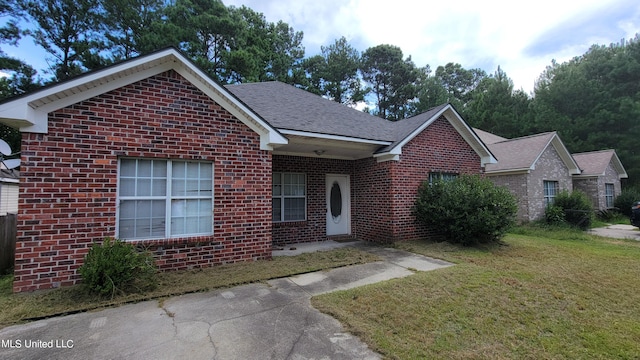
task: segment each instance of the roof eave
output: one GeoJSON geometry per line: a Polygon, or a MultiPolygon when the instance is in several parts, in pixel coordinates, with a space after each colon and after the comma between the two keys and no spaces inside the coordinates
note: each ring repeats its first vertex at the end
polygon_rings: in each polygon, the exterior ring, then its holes
{"type": "Polygon", "coordinates": [[[559,137],[557,133],[554,132],[554,134],[545,148],[546,149],[550,143],[553,146],[563,162],[564,162],[568,170],[570,175],[578,175],[582,172],[580,168],[576,162],[573,157],[559,137]]]}
{"type": "Polygon", "coordinates": [[[485,173],[487,176],[510,175],[522,174],[526,174],[530,173],[532,169],[530,168],[516,168],[518,169],[514,169],[492,170],[486,170],[485,173]]]}
{"type": "Polygon", "coordinates": [[[440,117],[444,116],[449,122],[463,138],[481,158],[481,166],[483,167],[488,164],[496,164],[497,160],[488,148],[479,137],[457,112],[451,104],[447,104],[423,123],[407,136],[387,151],[374,155],[378,160],[378,162],[393,160],[397,161],[402,153],[402,148],[409,142],[440,117]]]}
{"type": "Polygon", "coordinates": [[[34,92],[0,104],[0,122],[19,128],[21,132],[48,133],[48,114],[51,112],[161,73],[173,69],[261,136],[261,150],[273,150],[274,146],[286,144],[288,140],[267,122],[245,105],[221,85],[217,83],[174,48],[169,48],[133,59],[99,70],[82,75],[78,77],[34,92]]]}
{"type": "Polygon", "coordinates": [[[612,162],[613,160],[613,165],[616,170],[618,174],[619,179],[624,179],[628,178],[628,175],[625,169],[615,151],[613,151],[612,162]]]}

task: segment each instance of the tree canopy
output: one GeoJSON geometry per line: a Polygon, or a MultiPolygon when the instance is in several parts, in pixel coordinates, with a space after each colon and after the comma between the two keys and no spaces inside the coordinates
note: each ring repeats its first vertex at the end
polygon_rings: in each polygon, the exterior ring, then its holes
{"type": "MultiPolygon", "coordinates": [[[[220,0],[177,0],[169,2],[158,0],[0,0],[0,17],[7,19],[0,29],[0,43],[5,48],[30,38],[46,52],[49,68],[39,75],[29,63],[8,56],[0,49],[0,70],[10,75],[0,78],[0,99],[30,91],[49,82],[58,81],[122,60],[148,53],[167,46],[176,46],[213,78],[224,84],[275,80],[285,82],[346,105],[364,107],[375,115],[397,122],[445,103],[451,103],[470,125],[509,138],[523,136],[545,131],[558,131],[571,153],[611,148],[616,149],[631,178],[630,182],[640,185],[640,153],[633,145],[640,134],[640,42],[637,37],[621,44],[593,46],[584,54],[564,63],[553,62],[540,74],[532,95],[514,87],[513,82],[500,66],[491,75],[478,68],[466,69],[461,64],[452,62],[432,68],[429,64],[418,65],[397,46],[386,44],[376,45],[362,51],[354,48],[344,36],[321,48],[319,53],[306,58],[302,34],[283,21],[269,22],[264,15],[244,6],[227,6],[220,0]]],[[[19,132],[0,126],[0,136],[11,141],[14,148],[19,147],[19,132]]]]}

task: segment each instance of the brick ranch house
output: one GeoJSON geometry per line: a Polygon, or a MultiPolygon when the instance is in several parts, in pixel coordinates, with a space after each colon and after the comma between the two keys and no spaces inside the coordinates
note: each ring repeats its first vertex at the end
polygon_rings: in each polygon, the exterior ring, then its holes
{"type": "Polygon", "coordinates": [[[517,219],[521,222],[526,222],[540,219],[543,215],[548,204],[552,203],[558,193],[564,190],[573,192],[573,176],[581,173],[579,167],[556,132],[550,132],[512,139],[507,139],[475,128],[475,131],[499,160],[496,164],[487,164],[484,174],[497,185],[507,187],[516,197],[518,201],[517,219]]]}
{"type": "Polygon", "coordinates": [[[574,154],[570,154],[556,132],[543,133],[512,139],[508,139],[477,129],[473,129],[499,161],[495,164],[487,164],[484,175],[498,185],[507,187],[518,199],[518,221],[525,222],[537,220],[543,216],[547,205],[551,203],[560,191],[581,190],[590,198],[595,210],[604,210],[613,208],[614,199],[621,193],[621,179],[628,176],[614,149],[574,154]]]}
{"type": "Polygon", "coordinates": [[[581,169],[581,174],[575,175],[573,180],[574,188],[583,191],[591,200],[595,209],[600,210],[605,210],[614,208],[614,201],[617,196],[621,194],[621,179],[629,178],[626,171],[616,153],[612,148],[607,150],[579,153],[573,154],[573,157],[581,169]]]}
{"type": "Polygon", "coordinates": [[[417,226],[410,212],[420,183],[431,176],[466,173],[481,174],[485,165],[496,161],[486,146],[450,105],[442,105],[416,117],[397,122],[386,121],[278,82],[222,86],[210,78],[177,50],[170,48],[130,60],[0,103],[0,122],[19,128],[23,136],[14,286],[15,293],[70,285],[80,281],[77,271],[92,243],[110,236],[136,242],[152,251],[160,269],[183,269],[270,258],[273,246],[346,237],[375,242],[391,242],[428,236],[431,230],[417,226]]]}

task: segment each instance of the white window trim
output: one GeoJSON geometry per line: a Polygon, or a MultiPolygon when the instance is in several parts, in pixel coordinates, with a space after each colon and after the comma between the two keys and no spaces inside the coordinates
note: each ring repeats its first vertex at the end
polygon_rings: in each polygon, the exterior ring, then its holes
{"type": "Polygon", "coordinates": [[[161,237],[150,237],[131,239],[121,239],[130,242],[168,239],[175,238],[184,238],[202,236],[208,236],[213,235],[214,219],[213,220],[214,208],[215,184],[215,171],[213,161],[204,161],[180,159],[135,158],[124,157],[118,159],[117,178],[116,221],[116,238],[120,238],[120,205],[122,201],[131,200],[165,200],[165,235],[161,237]],[[164,161],[167,163],[166,184],[166,191],[164,196],[120,196],[121,174],[121,160],[143,160],[164,161]],[[182,199],[186,200],[193,199],[211,199],[212,214],[211,229],[209,232],[171,235],[171,199],[182,199]],[[211,197],[194,196],[171,196],[172,182],[172,167],[174,162],[187,162],[210,163],[212,166],[212,172],[211,176],[212,184],[212,193],[211,197]]]}
{"type": "Polygon", "coordinates": [[[605,183],[605,207],[608,208],[613,208],[614,206],[615,192],[615,185],[612,183],[605,183]],[[611,189],[611,193],[610,193],[606,190],[611,189]],[[609,201],[610,198],[610,203],[609,201]]]}
{"type": "Polygon", "coordinates": [[[282,180],[281,184],[282,188],[281,195],[277,196],[272,194],[272,203],[273,199],[277,198],[281,199],[281,207],[280,220],[272,220],[273,223],[284,223],[306,221],[307,219],[308,192],[307,185],[308,187],[308,181],[306,173],[294,172],[272,172],[272,187],[273,185],[273,174],[280,174],[282,180]],[[305,183],[304,182],[305,190],[304,196],[288,196],[284,194],[284,180],[285,174],[298,175],[303,175],[305,183]],[[304,219],[284,220],[285,208],[284,203],[286,198],[295,198],[299,199],[304,197],[304,219]]]}
{"type": "Polygon", "coordinates": [[[555,199],[560,191],[559,182],[554,180],[543,180],[543,191],[545,206],[548,206],[553,204],[555,200],[555,199]],[[547,193],[547,188],[546,184],[550,183],[548,184],[554,184],[554,193],[555,194],[551,195],[547,193]]]}

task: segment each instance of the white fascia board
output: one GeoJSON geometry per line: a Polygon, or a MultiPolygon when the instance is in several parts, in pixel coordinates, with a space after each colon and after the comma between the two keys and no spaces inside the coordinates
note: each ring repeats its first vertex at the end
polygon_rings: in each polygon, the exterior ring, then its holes
{"type": "Polygon", "coordinates": [[[483,173],[487,176],[491,176],[510,175],[527,174],[531,172],[532,168],[522,168],[520,169],[512,169],[493,171],[486,171],[483,173]]]}
{"type": "MultiPolygon", "coordinates": [[[[39,130],[41,124],[37,124],[35,119],[37,115],[35,110],[31,107],[28,104],[24,99],[18,99],[18,100],[4,104],[0,106],[0,116],[1,122],[14,127],[19,127],[19,129],[30,127],[38,128],[39,130]]],[[[37,132],[46,132],[46,125],[44,131],[34,131],[37,132]]]]}
{"type": "Polygon", "coordinates": [[[371,140],[367,139],[336,135],[318,133],[301,131],[293,130],[282,129],[278,129],[279,132],[285,135],[291,135],[296,136],[309,137],[321,139],[342,141],[349,142],[377,145],[384,146],[393,143],[389,141],[371,140]]]}
{"type": "Polygon", "coordinates": [[[613,151],[613,157],[612,155],[613,165],[614,167],[618,173],[618,175],[619,179],[628,178],[628,175],[626,171],[615,151],[613,151]]]}
{"type": "Polygon", "coordinates": [[[570,175],[578,175],[582,173],[578,165],[575,161],[562,141],[556,133],[552,138],[550,142],[554,147],[556,151],[563,161],[567,167],[570,175]]]}
{"type": "Polygon", "coordinates": [[[334,155],[328,155],[324,154],[320,156],[313,154],[301,152],[280,151],[276,149],[274,152],[274,155],[289,156],[303,157],[312,158],[332,159],[353,161],[355,159],[354,158],[346,156],[334,155]]]}
{"type": "MultiPolygon", "coordinates": [[[[406,137],[392,149],[389,151],[378,155],[386,158],[389,160],[398,160],[400,155],[402,154],[402,147],[405,145],[419,134],[426,128],[446,113],[449,112],[454,119],[454,121],[447,117],[448,121],[471,147],[481,158],[481,166],[498,163],[497,161],[491,152],[475,133],[470,128],[453,108],[450,104],[448,104],[417,128],[410,135],[406,137]]],[[[378,160],[381,161],[388,161],[386,160],[378,160]]]]}
{"type": "Polygon", "coordinates": [[[19,179],[14,178],[10,178],[0,177],[0,183],[10,184],[14,184],[18,185],[20,181],[19,180],[19,179]]]}
{"type": "Polygon", "coordinates": [[[578,175],[573,175],[572,178],[577,179],[582,179],[597,178],[604,175],[605,174],[595,174],[587,175],[582,174],[578,175]]]}
{"type": "Polygon", "coordinates": [[[174,49],[168,49],[155,54],[149,55],[85,75],[73,80],[34,93],[7,103],[0,106],[0,119],[6,119],[8,123],[19,124],[21,132],[47,133],[48,129],[48,113],[130,84],[173,69],[261,136],[261,150],[273,150],[274,145],[288,144],[288,140],[276,130],[195,66],[187,59],[174,49]]]}
{"type": "Polygon", "coordinates": [[[178,66],[174,69],[177,72],[217,103],[222,106],[233,115],[258,134],[261,136],[261,150],[273,150],[274,146],[288,144],[288,139],[282,135],[274,128],[249,108],[232,95],[224,88],[212,80],[204,73],[199,69],[183,58],[182,62],[183,66],[178,66]]]}
{"type": "Polygon", "coordinates": [[[380,154],[375,154],[374,157],[377,161],[379,163],[389,161],[399,161],[400,159],[400,154],[382,153],[380,154]]]}
{"type": "Polygon", "coordinates": [[[172,67],[171,62],[160,63],[150,66],[145,69],[136,69],[144,64],[150,64],[175,51],[169,50],[152,55],[101,70],[96,71],[45,89],[33,93],[9,102],[0,106],[0,118],[8,119],[22,122],[20,132],[47,133],[48,113],[56,110],[87,99],[168,70],[172,67]]]}
{"type": "Polygon", "coordinates": [[[442,114],[451,107],[451,105],[447,105],[428,120],[426,121],[406,137],[391,150],[390,149],[389,153],[394,153],[401,154],[401,148],[423,131],[427,127],[437,120],[442,114]],[[400,149],[398,150],[395,149],[400,149]]]}

